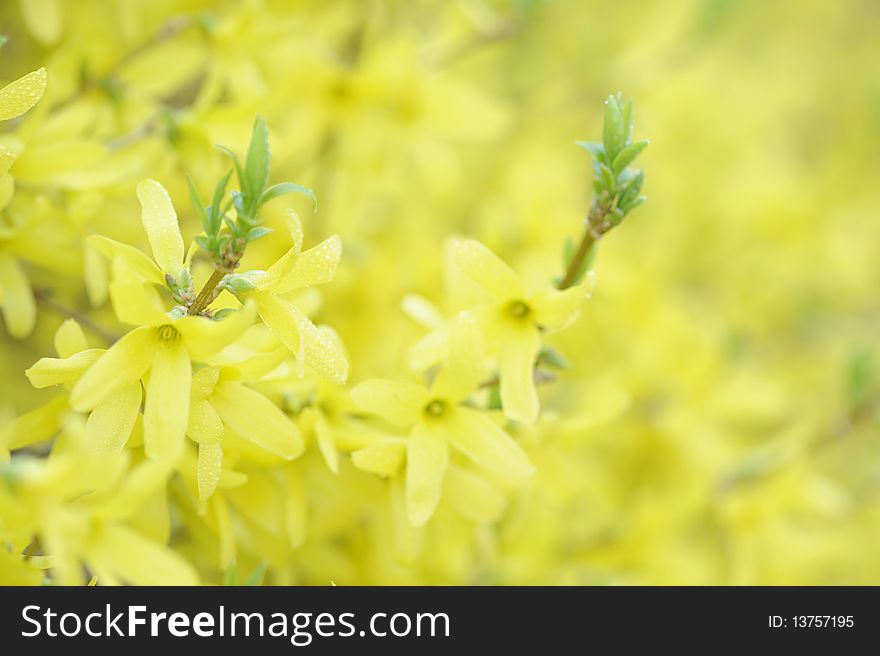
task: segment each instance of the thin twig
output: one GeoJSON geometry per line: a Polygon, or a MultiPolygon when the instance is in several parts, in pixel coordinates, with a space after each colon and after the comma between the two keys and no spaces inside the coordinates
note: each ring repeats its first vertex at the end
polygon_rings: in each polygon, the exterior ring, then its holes
{"type": "Polygon", "coordinates": [[[82,326],[109,344],[114,343],[120,337],[96,323],[91,319],[79,311],[69,307],[59,302],[52,297],[50,290],[38,288],[33,291],[36,301],[42,305],[47,309],[59,315],[76,320],[82,326]]]}

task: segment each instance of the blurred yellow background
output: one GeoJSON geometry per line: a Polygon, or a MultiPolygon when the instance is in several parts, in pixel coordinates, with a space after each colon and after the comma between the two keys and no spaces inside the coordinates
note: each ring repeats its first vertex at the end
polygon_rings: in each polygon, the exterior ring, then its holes
{"type": "MultiPolygon", "coordinates": [[[[401,310],[402,298],[415,292],[449,308],[443,274],[444,242],[454,234],[479,238],[536,286],[560,272],[563,240],[577,237],[590,202],[590,158],[573,142],[598,138],[606,94],[619,91],[635,100],[635,138],[652,140],[641,160],[649,200],[600,244],[593,298],[576,325],[552,340],[572,366],[541,391],[543,421],[518,435],[538,468],[536,478],[514,494],[500,523],[474,526],[456,517],[438,516],[415,564],[394,564],[384,528],[360,521],[383,498],[374,482],[345,464],[339,478],[318,469],[306,476],[311,526],[305,546],[289,556],[296,573],[275,580],[302,583],[681,584],[879,584],[880,564],[871,547],[880,539],[880,441],[877,430],[880,359],[877,348],[880,217],[880,5],[874,2],[675,0],[653,2],[364,0],[257,2],[3,0],[1,7],[0,79],[5,83],[43,65],[49,71],[49,90],[34,112],[2,129],[27,144],[31,159],[15,163],[16,204],[1,215],[0,226],[27,224],[24,234],[0,232],[0,249],[22,259],[32,285],[112,330],[119,329],[106,302],[93,308],[83,280],[85,235],[97,232],[145,246],[133,187],[143,176],[155,177],[170,190],[188,239],[198,231],[183,173],[207,190],[227,164],[211,145],[219,142],[244,152],[254,114],[264,114],[272,131],[273,178],[294,180],[316,189],[319,212],[296,197],[285,202],[302,215],[308,245],[337,232],[345,245],[340,273],[323,291],[316,318],[337,328],[348,350],[354,382],[404,370],[407,350],[425,331],[401,310]]],[[[52,391],[31,389],[23,370],[49,352],[61,317],[41,306],[35,333],[19,342],[0,329],[0,403],[11,416],[45,403],[52,391]]],[[[286,248],[283,238],[257,241],[248,266],[259,266],[286,248]]],[[[268,219],[283,234],[283,206],[268,219]]]]}

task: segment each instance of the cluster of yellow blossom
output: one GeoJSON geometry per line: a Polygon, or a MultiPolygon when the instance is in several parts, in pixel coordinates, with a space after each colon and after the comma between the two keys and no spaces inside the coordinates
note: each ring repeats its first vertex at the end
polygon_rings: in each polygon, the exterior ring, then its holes
{"type": "Polygon", "coordinates": [[[0,584],[239,584],[855,583],[880,581],[880,569],[866,548],[878,534],[876,402],[880,381],[872,364],[875,307],[872,209],[880,200],[872,184],[878,105],[870,64],[879,44],[877,20],[827,2],[774,7],[703,0],[636,5],[541,0],[220,2],[213,0],[22,0],[0,4],[0,81],[0,221],[0,584]],[[657,139],[646,153],[652,203],[615,229],[641,199],[642,174],[630,166],[647,144],[632,141],[632,104],[609,96],[601,143],[571,143],[599,128],[601,101],[610,86],[638,96],[640,128],[657,139]],[[851,66],[846,77],[831,63],[843,56],[851,66]]]}

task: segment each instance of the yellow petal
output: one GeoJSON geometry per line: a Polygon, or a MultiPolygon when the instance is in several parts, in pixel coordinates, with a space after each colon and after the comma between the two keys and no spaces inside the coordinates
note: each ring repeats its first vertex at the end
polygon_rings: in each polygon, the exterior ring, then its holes
{"type": "Polygon", "coordinates": [[[152,363],[150,376],[146,389],[146,398],[144,414],[144,448],[148,457],[167,463],[176,461],[182,450],[187,427],[191,385],[191,365],[188,352],[179,341],[163,342],[156,348],[152,363]]]}
{"type": "Polygon", "coordinates": [[[536,328],[525,326],[508,331],[499,355],[500,392],[503,410],[506,416],[513,420],[528,424],[536,422],[540,407],[534,380],[534,365],[540,346],[540,336],[536,328]]]}
{"type": "Polygon", "coordinates": [[[403,427],[408,427],[416,421],[428,400],[429,393],[423,386],[407,382],[373,379],[362,382],[353,389],[351,393],[352,400],[363,410],[381,417],[392,424],[403,427]]]}
{"type": "Polygon", "coordinates": [[[97,571],[105,570],[113,577],[117,577],[130,584],[139,585],[154,585],[185,586],[198,584],[198,575],[192,566],[181,556],[169,548],[147,539],[127,528],[117,525],[105,525],[94,538],[87,554],[88,563],[97,571]]]}
{"type": "Polygon", "coordinates": [[[186,348],[196,358],[208,358],[218,353],[238,338],[253,324],[256,317],[256,306],[253,301],[247,301],[239,310],[219,320],[212,319],[201,316],[185,316],[174,323],[175,328],[181,333],[186,348]]]}
{"type": "Polygon", "coordinates": [[[454,249],[455,260],[462,270],[496,300],[500,301],[524,298],[525,292],[522,283],[516,273],[504,262],[480,242],[473,240],[465,240],[455,244],[454,249]]]}
{"type": "Polygon", "coordinates": [[[108,453],[121,451],[130,436],[139,413],[142,397],[142,389],[141,382],[137,381],[120,389],[98,405],[91,413],[86,424],[85,435],[87,445],[97,453],[108,453]]]}
{"type": "Polygon", "coordinates": [[[338,473],[338,455],[334,435],[323,416],[319,415],[316,419],[313,427],[319,449],[329,469],[334,473],[338,473]]]}
{"type": "Polygon", "coordinates": [[[457,407],[450,415],[444,427],[447,432],[447,438],[453,446],[477,464],[491,471],[510,478],[519,478],[531,475],[535,470],[527,456],[517,443],[501,428],[483,413],[466,407],[457,407]]]}
{"type": "Polygon", "coordinates": [[[237,382],[222,382],[217,385],[211,398],[211,402],[225,424],[242,437],[270,452],[286,459],[292,459],[301,455],[304,445],[298,428],[279,408],[263,395],[237,382]]]}
{"type": "Polygon", "coordinates": [[[348,368],[347,360],[337,341],[317,328],[308,318],[290,303],[276,296],[260,291],[256,296],[260,316],[275,336],[300,360],[307,364],[321,376],[333,382],[343,384],[347,378],[348,368]]]}
{"type": "Polygon", "coordinates": [[[42,97],[46,88],[48,77],[46,68],[40,68],[12,82],[0,90],[0,120],[7,120],[17,117],[31,109],[42,97]]]}
{"type": "Polygon", "coordinates": [[[96,510],[96,515],[101,518],[118,520],[125,519],[138,512],[155,497],[160,495],[172,471],[168,465],[151,460],[144,460],[128,471],[121,484],[110,499],[103,505],[96,510]]]}
{"type": "Polygon", "coordinates": [[[224,436],[224,428],[221,420],[215,409],[206,399],[191,399],[188,423],[186,434],[198,444],[218,444],[224,436]]]}
{"type": "Polygon", "coordinates": [[[75,354],[88,349],[88,345],[83,331],[79,324],[73,319],[68,319],[64,321],[56,332],[54,338],[54,344],[56,351],[60,357],[65,358],[69,357],[75,354]]]}
{"type": "Polygon", "coordinates": [[[463,401],[472,394],[486,377],[485,362],[480,336],[476,322],[464,315],[460,315],[452,328],[451,342],[445,362],[432,387],[432,394],[454,402],[463,401]]]}
{"type": "Polygon", "coordinates": [[[444,482],[443,495],[459,513],[477,522],[493,522],[498,520],[504,511],[507,503],[504,495],[487,481],[483,478],[471,472],[456,466],[450,466],[444,482]]]}
{"type": "Polygon", "coordinates": [[[108,269],[105,257],[86,239],[83,248],[84,279],[87,295],[93,306],[100,306],[106,301],[108,293],[108,269]]]}
{"type": "Polygon", "coordinates": [[[557,330],[566,326],[576,319],[584,303],[588,299],[589,290],[588,285],[582,284],[562,291],[550,289],[535,294],[530,300],[530,304],[534,311],[536,323],[549,330],[557,330]]]}
{"type": "Polygon", "coordinates": [[[222,466],[223,451],[220,443],[208,444],[199,444],[198,450],[197,473],[197,482],[199,501],[206,501],[215,491],[219,482],[222,466]]]}
{"type": "Polygon", "coordinates": [[[259,289],[268,289],[273,287],[284,277],[290,272],[299,257],[302,248],[303,238],[303,230],[299,217],[294,211],[289,214],[288,224],[293,241],[293,246],[266,270],[266,275],[260,278],[256,284],[259,289]]]}
{"type": "Polygon", "coordinates": [[[11,166],[14,162],[17,156],[15,152],[0,144],[0,176],[6,176],[11,166]]]}
{"type": "Polygon", "coordinates": [[[128,267],[123,258],[118,257],[113,260],[113,280],[109,285],[109,293],[114,312],[119,320],[123,323],[138,326],[144,325],[151,326],[156,326],[168,323],[169,319],[167,315],[163,304],[155,287],[147,285],[140,281],[128,267]]]}
{"type": "Polygon", "coordinates": [[[22,17],[31,35],[43,46],[53,46],[59,39],[62,32],[62,14],[59,4],[59,0],[20,0],[19,5],[22,17]]]}
{"type": "Polygon", "coordinates": [[[424,533],[424,528],[413,526],[408,518],[405,487],[405,483],[400,477],[390,480],[389,492],[394,530],[394,551],[395,559],[403,566],[412,567],[415,563],[421,549],[424,533]]]}
{"type": "Polygon", "coordinates": [[[352,453],[352,462],[358,469],[384,477],[394,477],[399,471],[403,464],[406,450],[406,441],[387,439],[371,444],[352,453]]]}
{"type": "Polygon", "coordinates": [[[70,400],[73,407],[78,411],[83,412],[94,408],[104,399],[123,387],[139,380],[150,366],[155,351],[159,343],[159,339],[155,329],[151,327],[142,327],[132,330],[115,343],[111,347],[79,380],[72,390],[70,400]]]}
{"type": "Polygon", "coordinates": [[[289,465],[284,468],[286,486],[284,500],[284,523],[289,545],[295,549],[301,547],[304,543],[307,536],[307,516],[308,511],[302,477],[295,465],[289,465]]]}
{"type": "Polygon", "coordinates": [[[164,275],[153,261],[139,250],[127,244],[121,243],[99,235],[92,235],[86,239],[88,245],[112,262],[117,257],[122,257],[135,274],[144,281],[160,286],[165,286],[164,275]]]}
{"type": "Polygon", "coordinates": [[[25,374],[33,386],[38,389],[60,384],[74,383],[106,352],[101,349],[89,349],[75,354],[67,358],[42,358],[27,370],[25,374]]]}
{"type": "Polygon", "coordinates": [[[219,379],[220,371],[218,367],[203,367],[193,374],[191,396],[192,400],[200,400],[205,399],[211,394],[219,379]]]}
{"type": "Polygon", "coordinates": [[[24,271],[16,259],[7,255],[0,254],[0,309],[2,309],[7,330],[11,336],[17,339],[22,339],[28,336],[33,329],[36,319],[36,306],[34,297],[24,271]]]}
{"type": "Polygon", "coordinates": [[[277,294],[283,294],[294,290],[328,282],[334,278],[342,252],[342,245],[339,237],[334,235],[312,248],[302,252],[289,270],[279,278],[272,291],[277,294]]]}
{"type": "Polygon", "coordinates": [[[442,434],[426,427],[421,423],[417,423],[407,442],[406,493],[407,516],[412,525],[417,527],[425,524],[433,514],[440,499],[444,477],[448,464],[448,446],[442,434]]]}
{"type": "Polygon", "coordinates": [[[15,182],[13,177],[9,174],[0,175],[0,211],[6,208],[13,196],[15,191],[15,182]]]}
{"type": "Polygon", "coordinates": [[[18,416],[5,426],[4,430],[6,442],[5,446],[9,449],[17,449],[49,439],[58,431],[64,414],[69,409],[67,395],[62,395],[31,411],[18,416]]]}
{"type": "Polygon", "coordinates": [[[155,261],[163,272],[178,278],[180,274],[184,258],[184,244],[180,232],[177,216],[168,193],[160,183],[151,179],[145,179],[137,185],[137,194],[142,210],[142,223],[150,244],[155,261]]]}

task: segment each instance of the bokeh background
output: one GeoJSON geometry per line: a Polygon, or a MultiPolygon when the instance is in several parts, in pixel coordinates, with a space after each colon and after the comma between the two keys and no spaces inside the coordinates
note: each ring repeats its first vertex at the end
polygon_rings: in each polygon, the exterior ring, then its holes
{"type": "MultiPolygon", "coordinates": [[[[880,5],[874,2],[690,0],[603,2],[580,0],[368,0],[231,2],[74,0],[2,0],[0,31],[10,38],[0,51],[0,80],[10,81],[42,65],[50,71],[47,95],[25,119],[3,125],[0,140],[18,139],[28,147],[15,165],[16,203],[2,214],[0,237],[0,249],[22,259],[34,289],[111,330],[119,329],[99,289],[87,289],[82,272],[90,265],[82,237],[95,232],[145,246],[133,186],[145,176],[156,177],[170,190],[187,233],[199,230],[187,196],[184,172],[207,190],[227,165],[212,143],[245,150],[254,114],[264,114],[271,130],[275,177],[310,185],[321,199],[317,214],[297,198],[286,202],[304,218],[307,245],[338,232],[345,247],[339,276],[323,290],[314,315],[340,332],[350,356],[353,382],[405,369],[407,348],[425,333],[400,307],[411,292],[445,305],[444,244],[454,234],[479,238],[537,286],[560,272],[563,241],[577,236],[590,202],[591,162],[573,142],[599,138],[605,95],[619,91],[635,99],[635,137],[652,139],[641,159],[649,200],[600,244],[593,298],[577,324],[553,340],[572,366],[541,390],[543,421],[518,435],[539,469],[533,481],[513,493],[502,520],[487,526],[441,515],[414,563],[395,561],[386,523],[367,519],[386,502],[379,482],[345,464],[340,476],[306,465],[310,536],[297,551],[263,549],[272,561],[289,563],[274,582],[527,584],[880,584],[880,442],[878,438],[880,227],[880,5]]],[[[53,395],[30,387],[23,370],[52,351],[52,336],[63,317],[41,304],[36,331],[19,342],[0,329],[0,404],[8,417],[30,410],[53,395]]],[[[266,238],[248,255],[256,264],[286,248],[283,240],[266,238]]],[[[268,218],[283,233],[283,203],[268,218]]],[[[181,540],[179,549],[197,561],[196,545],[181,540]]]]}

